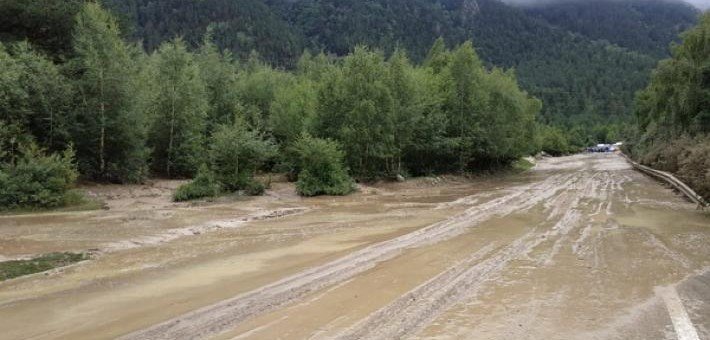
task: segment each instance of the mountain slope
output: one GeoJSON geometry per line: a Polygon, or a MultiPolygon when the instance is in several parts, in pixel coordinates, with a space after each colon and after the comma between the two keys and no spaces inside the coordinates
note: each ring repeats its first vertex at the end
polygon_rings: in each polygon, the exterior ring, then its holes
{"type": "Polygon", "coordinates": [[[134,24],[133,33],[134,38],[142,40],[144,47],[150,51],[154,50],[164,41],[180,36],[194,47],[201,43],[206,32],[210,29],[218,44],[233,51],[238,56],[245,57],[253,50],[257,50],[267,61],[278,64],[297,59],[303,51],[304,45],[299,34],[292,32],[292,28],[278,16],[262,0],[206,0],[202,1],[190,0],[155,1],[150,0],[106,0],[105,6],[134,24]]]}
{"type": "Polygon", "coordinates": [[[668,45],[672,42],[677,42],[679,34],[694,25],[700,12],[690,5],[680,1],[658,0],[629,0],[625,1],[611,0],[597,0],[593,2],[583,1],[556,1],[533,5],[521,6],[524,11],[534,17],[542,19],[553,25],[582,35],[594,40],[605,40],[622,47],[658,57],[667,57],[669,53],[668,45]]]}
{"type": "MultiPolygon", "coordinates": [[[[197,46],[209,29],[220,47],[232,50],[238,57],[246,57],[253,49],[273,65],[292,67],[303,49],[320,50],[339,55],[350,52],[356,44],[367,44],[389,53],[397,47],[405,48],[414,61],[421,61],[436,38],[442,36],[451,46],[471,39],[482,58],[491,66],[514,68],[523,87],[544,101],[544,117],[550,122],[563,122],[591,117],[626,117],[631,110],[634,93],[646,83],[650,70],[664,52],[671,36],[688,25],[693,10],[683,3],[664,2],[653,5],[638,5],[636,0],[620,0],[596,2],[594,7],[559,5],[523,9],[495,0],[198,0],[103,0],[104,4],[133,27],[129,35],[142,42],[149,52],[162,42],[181,35],[191,46],[197,46]],[[601,22],[610,29],[594,31],[594,20],[601,22]],[[599,21],[612,13],[616,13],[612,21],[599,21]]],[[[15,7],[21,7],[24,21],[41,23],[44,19],[40,0],[28,0],[27,4],[10,2],[13,13],[0,8],[4,17],[18,12],[15,7]]],[[[17,40],[24,36],[14,27],[3,27],[0,37],[17,40]]],[[[71,13],[65,13],[61,27],[71,27],[71,13]]],[[[69,50],[67,46],[50,42],[50,49],[69,50]]],[[[44,37],[28,37],[42,46],[44,37]]]]}
{"type": "Polygon", "coordinates": [[[492,65],[516,69],[522,85],[545,102],[544,115],[553,122],[577,114],[606,116],[615,115],[621,116],[630,111],[634,93],[645,84],[649,71],[655,63],[655,58],[625,50],[553,27],[544,21],[530,16],[523,11],[494,0],[443,0],[435,1],[377,0],[361,1],[305,0],[299,1],[271,0],[268,4],[305,35],[310,47],[338,53],[346,53],[354,44],[361,43],[376,46],[388,51],[398,45],[406,48],[415,59],[422,59],[427,49],[438,36],[443,36],[452,45],[471,39],[482,58],[492,65]]]}

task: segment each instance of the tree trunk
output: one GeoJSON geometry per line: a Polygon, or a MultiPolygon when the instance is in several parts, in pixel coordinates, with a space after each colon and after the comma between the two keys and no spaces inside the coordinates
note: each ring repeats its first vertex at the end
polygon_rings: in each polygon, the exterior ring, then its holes
{"type": "Polygon", "coordinates": [[[50,113],[49,122],[50,126],[49,141],[49,148],[52,149],[53,149],[53,144],[54,128],[53,109],[53,108],[50,104],[50,113]]]}
{"type": "Polygon", "coordinates": [[[173,154],[174,133],[175,125],[175,89],[173,86],[173,92],[171,96],[171,110],[170,129],[169,136],[168,151],[166,169],[166,173],[169,178],[171,175],[171,166],[173,154]]]}
{"type": "Polygon", "coordinates": [[[104,89],[104,77],[103,70],[101,70],[99,75],[100,87],[100,130],[99,151],[100,173],[101,177],[105,177],[105,160],[104,156],[105,144],[105,112],[104,89]]]}

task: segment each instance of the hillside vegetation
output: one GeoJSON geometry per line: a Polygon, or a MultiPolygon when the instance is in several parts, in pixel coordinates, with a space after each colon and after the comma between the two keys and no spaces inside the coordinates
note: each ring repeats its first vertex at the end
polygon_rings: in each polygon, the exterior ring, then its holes
{"type": "Polygon", "coordinates": [[[208,0],[197,3],[190,0],[165,2],[150,0],[108,0],[106,5],[135,24],[134,39],[140,39],[149,51],[178,34],[184,37],[188,45],[197,46],[205,32],[213,30],[216,44],[233,52],[237,57],[244,58],[254,49],[269,63],[293,69],[302,50],[323,51],[340,56],[348,54],[359,44],[377,48],[388,55],[398,48],[405,49],[416,63],[425,59],[427,50],[437,38],[443,37],[448,44],[457,45],[471,39],[485,65],[514,69],[523,88],[543,101],[542,119],[567,131],[565,138],[577,147],[621,138],[623,124],[630,118],[635,91],[644,87],[651,69],[659,58],[667,55],[667,46],[679,33],[694,22],[697,11],[681,2],[633,2],[623,6],[614,1],[595,3],[593,9],[578,2],[569,5],[555,4],[540,10],[520,10],[496,0],[378,0],[354,1],[316,0],[290,1],[286,0],[242,1],[208,0]],[[603,21],[607,31],[593,31],[591,23],[612,12],[615,18],[603,21]],[[570,18],[570,13],[582,13],[570,18]],[[539,17],[542,12],[551,14],[539,17]]]}
{"type": "MultiPolygon", "coordinates": [[[[668,45],[678,34],[695,22],[697,10],[679,1],[646,1],[634,0],[593,2],[552,2],[548,5],[516,9],[497,0],[369,0],[362,1],[306,0],[200,0],[157,1],[153,0],[103,0],[104,4],[117,16],[125,38],[140,42],[149,53],[155,50],[164,42],[181,35],[188,49],[197,49],[208,30],[219,50],[227,49],[239,60],[245,60],[255,50],[266,63],[293,70],[301,53],[307,49],[316,54],[320,52],[342,56],[349,54],[359,44],[383,51],[387,57],[398,48],[405,50],[414,62],[423,61],[429,48],[437,38],[443,37],[449,46],[455,46],[471,39],[486,67],[514,69],[522,88],[543,101],[541,119],[565,132],[565,139],[578,148],[589,144],[620,140],[631,117],[634,93],[645,86],[651,70],[659,59],[668,55],[668,45]]],[[[54,15],[48,17],[45,11],[46,1],[0,2],[0,11],[13,19],[4,29],[5,40],[29,38],[37,46],[66,54],[71,52],[68,30],[82,0],[50,1],[54,15]],[[45,30],[42,22],[53,20],[52,30],[45,30]]]]}
{"type": "Polygon", "coordinates": [[[51,56],[27,42],[0,44],[2,118],[0,122],[0,180],[7,184],[0,194],[4,207],[32,205],[58,206],[76,177],[76,170],[87,180],[121,183],[141,182],[151,175],[169,178],[198,178],[178,191],[175,199],[186,200],[228,192],[263,193],[264,185],[253,179],[256,172],[274,170],[288,172],[298,181],[299,192],[305,195],[346,194],[352,190],[352,178],[365,180],[405,175],[498,168],[536,151],[544,145],[545,129],[535,121],[542,104],[519,87],[514,72],[486,67],[469,41],[449,49],[442,39],[437,40],[422,63],[413,63],[402,48],[389,55],[363,45],[341,58],[304,53],[292,71],[277,70],[254,54],[241,63],[230,52],[220,52],[214,42],[214,32],[207,33],[199,47],[192,51],[180,37],[164,42],[151,54],[124,40],[117,19],[96,3],[86,3],[75,16],[71,50],[51,56]]]}
{"type": "MultiPolygon", "coordinates": [[[[573,26],[561,18],[585,6],[558,6],[543,13],[529,8],[515,8],[494,0],[333,1],[329,0],[202,0],[155,1],[151,0],[59,1],[0,1],[0,13],[12,19],[0,25],[0,109],[0,180],[6,185],[0,194],[4,207],[62,205],[76,177],[102,182],[135,183],[152,176],[197,179],[180,190],[179,200],[231,192],[262,194],[266,186],[253,178],[258,171],[288,172],[303,195],[349,193],[354,179],[359,180],[505,167],[522,156],[543,150],[554,155],[566,154],[592,143],[612,141],[634,133],[630,123],[634,92],[646,85],[649,72],[664,48],[649,49],[655,40],[664,45],[673,38],[653,33],[681,30],[696,12],[684,4],[599,4],[603,8],[619,8],[618,28],[635,19],[650,27],[615,35],[610,31],[593,32],[581,13],[573,26]]],[[[689,80],[702,83],[702,66],[682,61],[684,46],[673,51],[678,64],[662,62],[649,88],[638,99],[637,117],[658,109],[679,120],[679,112],[692,112],[688,98],[702,108],[704,91],[684,90],[689,80]],[[644,98],[667,98],[668,104],[657,105],[644,98]]],[[[675,133],[661,136],[658,118],[666,114],[654,113],[640,120],[638,154],[648,155],[665,141],[702,137],[703,131],[688,126],[704,120],[701,114],[669,124],[675,133]]]]}
{"type": "Polygon", "coordinates": [[[672,58],[662,61],[654,71],[652,79],[648,87],[639,93],[636,101],[637,137],[631,149],[635,157],[647,165],[674,173],[695,188],[700,194],[710,198],[710,13],[705,13],[697,26],[682,35],[683,43],[673,49],[672,58]]]}

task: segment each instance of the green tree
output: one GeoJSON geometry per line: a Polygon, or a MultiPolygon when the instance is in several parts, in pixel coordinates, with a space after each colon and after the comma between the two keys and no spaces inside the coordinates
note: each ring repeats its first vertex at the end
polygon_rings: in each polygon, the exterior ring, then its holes
{"type": "Polygon", "coordinates": [[[387,172],[401,174],[403,171],[402,159],[405,151],[412,141],[414,129],[418,123],[422,116],[421,107],[417,104],[414,79],[412,76],[413,68],[403,50],[397,49],[388,61],[388,74],[386,80],[388,86],[392,94],[393,100],[393,112],[392,112],[394,123],[393,137],[395,147],[392,161],[387,172]]]}
{"type": "Polygon", "coordinates": [[[204,144],[205,123],[208,107],[207,95],[204,82],[201,77],[199,67],[181,39],[164,43],[154,57],[157,88],[157,94],[152,105],[153,122],[150,134],[150,144],[153,150],[152,161],[152,166],[155,172],[169,177],[188,177],[193,175],[201,164],[205,161],[204,153],[205,149],[204,144]]]}
{"type": "Polygon", "coordinates": [[[270,109],[269,124],[270,130],[280,145],[289,145],[305,131],[309,131],[312,127],[317,105],[317,90],[315,84],[310,80],[302,76],[290,86],[285,87],[281,87],[276,91],[273,102],[270,109]]]}
{"type": "Polygon", "coordinates": [[[395,123],[394,112],[394,99],[386,83],[387,75],[387,66],[381,53],[370,51],[364,47],[357,47],[353,54],[346,57],[342,69],[331,71],[320,86],[318,98],[319,102],[317,117],[318,133],[341,142],[344,146],[349,165],[355,175],[364,178],[370,178],[386,175],[393,169],[392,165],[396,154],[396,147],[394,137],[395,123]]]}
{"type": "Polygon", "coordinates": [[[482,127],[482,115],[488,99],[484,87],[484,70],[482,64],[475,51],[470,41],[461,45],[451,53],[451,61],[443,73],[444,99],[443,111],[447,114],[449,123],[448,132],[456,141],[458,152],[458,168],[463,171],[473,160],[474,155],[484,152],[481,143],[482,127]]]}
{"type": "Polygon", "coordinates": [[[234,123],[218,126],[210,141],[210,151],[211,167],[222,186],[226,191],[248,190],[253,189],[255,185],[259,185],[253,178],[255,173],[266,161],[274,156],[276,151],[274,144],[262,137],[259,133],[252,129],[241,119],[236,119],[234,123]]]}
{"type": "Polygon", "coordinates": [[[74,154],[71,148],[62,153],[48,155],[42,150],[31,144],[21,149],[21,155],[15,163],[0,164],[0,209],[34,207],[50,208],[57,207],[70,203],[69,191],[73,186],[78,174],[74,162],[74,154]]]}
{"type": "Polygon", "coordinates": [[[173,196],[174,201],[180,202],[210,197],[215,197],[220,194],[222,189],[220,184],[216,179],[214,173],[204,164],[200,166],[194,179],[188,183],[180,186],[175,192],[173,196]]]}
{"type": "Polygon", "coordinates": [[[58,66],[41,54],[37,52],[26,42],[21,42],[11,46],[11,53],[22,69],[18,82],[27,96],[19,110],[24,112],[25,117],[19,121],[29,133],[33,135],[39,145],[51,151],[65,150],[71,140],[70,128],[73,123],[72,110],[72,104],[73,91],[68,79],[61,73],[58,66]]]}
{"type": "Polygon", "coordinates": [[[207,120],[207,124],[206,128],[209,136],[213,132],[217,125],[231,123],[236,113],[242,110],[237,91],[237,65],[229,51],[220,52],[217,47],[212,41],[212,35],[208,33],[205,37],[199,53],[196,58],[199,65],[201,76],[205,82],[208,102],[207,120]]]}
{"type": "Polygon", "coordinates": [[[96,3],[87,3],[77,16],[74,37],[74,48],[76,57],[73,61],[73,71],[76,77],[80,103],[77,114],[77,122],[73,133],[77,148],[77,155],[82,173],[93,179],[124,182],[139,182],[146,176],[147,150],[145,146],[146,131],[144,114],[137,109],[135,99],[138,89],[133,81],[136,68],[130,57],[129,48],[121,39],[117,24],[114,18],[96,3]]]}
{"type": "Polygon", "coordinates": [[[296,187],[299,194],[303,196],[334,195],[345,195],[351,193],[354,189],[354,182],[348,175],[344,165],[344,154],[337,142],[331,140],[314,138],[305,132],[293,144],[291,152],[296,158],[297,165],[300,170],[296,187]]]}
{"type": "Polygon", "coordinates": [[[673,48],[672,58],[659,63],[647,88],[638,94],[636,101],[637,136],[629,145],[633,155],[643,163],[664,170],[674,172],[702,195],[710,197],[710,174],[707,170],[710,163],[710,13],[704,13],[700,19],[698,25],[681,35],[683,43],[673,48]]]}

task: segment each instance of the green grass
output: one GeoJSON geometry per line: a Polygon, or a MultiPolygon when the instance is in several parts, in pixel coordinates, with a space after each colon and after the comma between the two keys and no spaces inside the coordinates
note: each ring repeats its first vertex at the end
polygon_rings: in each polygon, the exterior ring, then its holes
{"type": "Polygon", "coordinates": [[[105,204],[99,200],[87,197],[79,190],[72,190],[66,194],[64,205],[50,208],[38,207],[22,207],[7,209],[0,207],[0,215],[18,215],[40,213],[65,212],[99,210],[104,208],[105,204]]]}
{"type": "Polygon", "coordinates": [[[0,262],[0,281],[6,280],[22,276],[41,272],[56,268],[66,266],[81,261],[89,259],[88,255],[84,253],[75,253],[65,252],[63,253],[51,253],[42,255],[32,259],[24,260],[17,260],[2,262],[0,262]]]}
{"type": "Polygon", "coordinates": [[[534,164],[530,162],[525,159],[522,158],[512,163],[511,166],[515,173],[516,172],[524,172],[529,170],[533,168],[534,164]]]}

